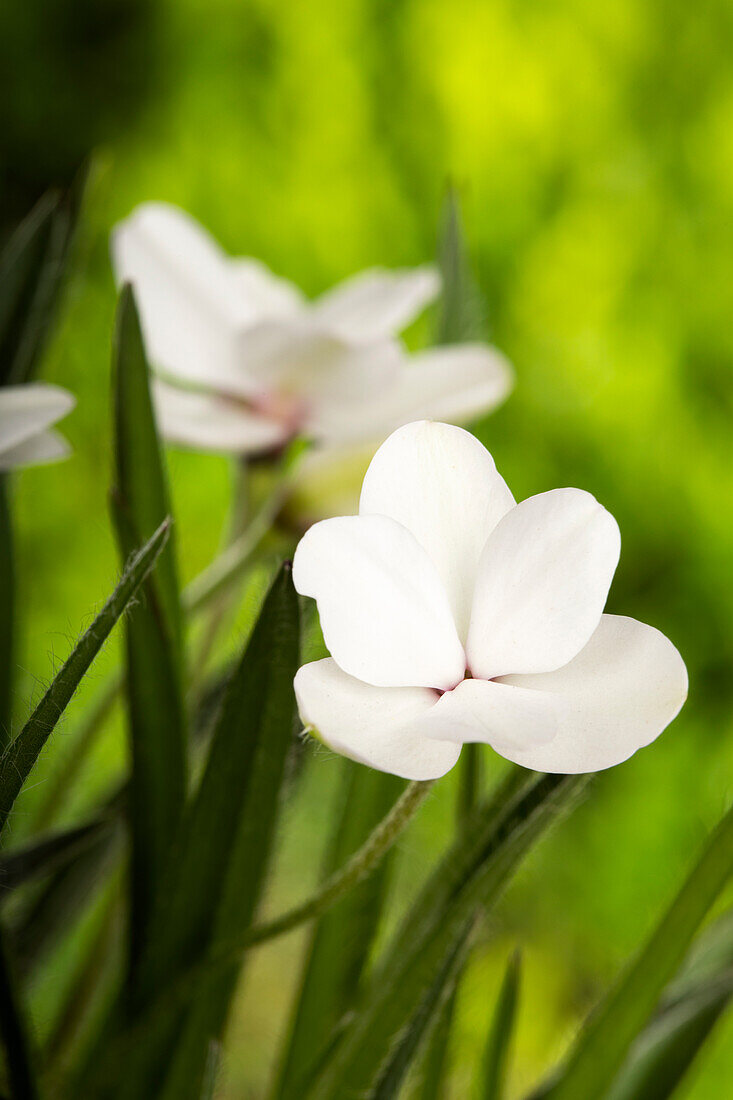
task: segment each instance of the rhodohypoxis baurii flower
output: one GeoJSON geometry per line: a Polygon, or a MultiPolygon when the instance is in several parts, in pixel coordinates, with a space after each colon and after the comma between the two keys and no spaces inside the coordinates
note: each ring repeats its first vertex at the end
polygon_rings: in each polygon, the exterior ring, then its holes
{"type": "Polygon", "coordinates": [[[511,371],[502,356],[486,345],[472,344],[432,349],[409,357],[395,337],[440,291],[438,274],[430,267],[396,271],[369,270],[343,283],[310,303],[293,284],[275,276],[258,260],[229,258],[209,235],[183,211],[159,202],[139,206],[112,234],[112,256],[119,281],[133,283],[148,353],[159,374],[154,393],[162,432],[171,441],[206,450],[246,454],[271,450],[300,433],[328,446],[382,438],[396,427],[422,416],[464,421],[488,411],[503,399],[511,385],[511,371]]]}
{"type": "Polygon", "coordinates": [[[393,432],[375,455],[363,482],[358,515],[325,520],[314,525],[299,542],[292,572],[298,592],[316,598],[326,645],[333,656],[301,667],[294,685],[303,723],[333,749],[373,767],[415,780],[439,777],[454,765],[464,742],[486,742],[506,758],[533,769],[562,773],[588,772],[616,765],[656,738],[678,712],[687,694],[686,667],[672,643],[658,630],[630,618],[602,613],[621,549],[617,522],[589,493],[576,489],[554,489],[517,504],[486,449],[467,431],[443,423],[418,422],[393,432]]]}
{"type": "Polygon", "coordinates": [[[50,462],[65,457],[70,449],[65,439],[55,431],[51,430],[51,426],[62,418],[74,407],[75,399],[69,392],[57,386],[43,383],[31,383],[0,388],[0,471],[16,467],[50,462]]]}

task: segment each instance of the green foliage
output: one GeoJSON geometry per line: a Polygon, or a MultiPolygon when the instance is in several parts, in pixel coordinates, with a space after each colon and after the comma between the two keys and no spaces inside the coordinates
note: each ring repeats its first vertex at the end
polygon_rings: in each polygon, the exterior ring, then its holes
{"type": "MultiPolygon", "coordinates": [[[[181,613],[173,543],[169,541],[156,572],[145,587],[142,601],[126,620],[126,687],[132,767],[128,809],[132,836],[132,881],[131,962],[135,966],[144,941],[154,900],[182,816],[186,789],[186,724],[183,690],[181,613]]],[[[115,472],[112,505],[122,557],[171,511],[164,465],[153,412],[149,376],[138,316],[131,288],[125,287],[120,295],[113,353],[115,472]]]]}
{"type": "MultiPolygon", "coordinates": [[[[298,604],[288,567],[283,567],[271,588],[251,638],[231,679],[220,709],[203,776],[184,817],[166,865],[131,995],[132,1019],[146,1008],[179,974],[206,960],[219,946],[253,921],[264,883],[273,842],[286,759],[293,735],[293,677],[298,666],[299,634],[298,604]]],[[[212,1042],[219,1041],[239,969],[234,963],[199,982],[182,1012],[178,1005],[158,1015],[125,1059],[123,1079],[112,1073],[99,1095],[122,1097],[161,1096],[199,1097],[212,1042]]],[[[103,1062],[108,1033],[89,1071],[105,1079],[103,1062]]]]}
{"type": "MultiPolygon", "coordinates": [[[[391,858],[390,854],[375,873],[335,905],[317,924],[307,953],[305,967],[277,1083],[273,1095],[278,1100],[297,1100],[314,1067],[319,1064],[340,1021],[353,1006],[381,914],[391,858]]],[[[345,761],[341,813],[336,817],[325,868],[326,876],[341,867],[366,839],[388,810],[402,784],[398,779],[345,761]]]]}
{"type": "Polygon", "coordinates": [[[130,557],[117,587],[91,625],[80,639],[18,735],[8,746],[0,758],[0,827],[5,825],[14,803],[34,764],[86,672],[116,623],[135,596],[151,570],[168,539],[170,524],[166,518],[143,547],[130,557]]]}
{"type": "Polygon", "coordinates": [[[323,1100],[342,1100],[363,1095],[376,1086],[398,1036],[413,1023],[447,957],[456,948],[460,932],[479,910],[485,913],[495,903],[523,857],[563,810],[568,809],[586,784],[586,777],[541,776],[514,767],[495,795],[477,809],[467,829],[444,858],[408,912],[398,932],[380,960],[354,1018],[307,1095],[323,1100]]]}
{"type": "Polygon", "coordinates": [[[509,960],[499,993],[491,1027],[488,1035],[484,1061],[476,1092],[476,1100],[501,1100],[505,1096],[506,1080],[511,1043],[515,1026],[519,994],[521,957],[519,951],[515,951],[509,960]]]}
{"type": "Polygon", "coordinates": [[[590,1096],[603,1096],[619,1069],[634,1039],[647,1023],[665,987],[681,963],[699,926],[733,871],[733,808],[731,808],[711,835],[699,859],[682,888],[648,942],[614,989],[591,1017],[569,1057],[567,1064],[544,1095],[549,1100],[585,1100],[590,1096]]]}
{"type": "Polygon", "coordinates": [[[85,173],[80,173],[75,185],[66,194],[47,193],[18,227],[0,255],[0,385],[12,385],[29,381],[33,377],[46,344],[57,309],[59,294],[65,277],[85,180],[85,173]]]}
{"type": "Polygon", "coordinates": [[[701,934],[682,973],[667,991],[661,1008],[647,1028],[638,1035],[624,1064],[608,1092],[607,1100],[668,1100],[683,1079],[733,997],[733,912],[729,911],[701,934]]]}

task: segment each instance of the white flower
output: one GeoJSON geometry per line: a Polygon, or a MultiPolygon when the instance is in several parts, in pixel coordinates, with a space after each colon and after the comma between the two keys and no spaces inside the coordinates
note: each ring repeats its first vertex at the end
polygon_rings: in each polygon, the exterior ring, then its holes
{"type": "Polygon", "coordinates": [[[436,349],[409,357],[395,337],[439,292],[438,274],[430,267],[399,271],[370,270],[348,280],[310,303],[294,285],[276,277],[257,260],[229,258],[209,235],[182,210],[160,203],[147,203],[136,209],[112,234],[112,256],[118,279],[134,285],[149,356],[161,376],[154,389],[162,433],[171,441],[206,450],[246,454],[272,449],[299,433],[330,445],[382,438],[399,425],[422,416],[464,420],[490,410],[503,399],[511,385],[511,369],[496,351],[479,343],[436,349]]]}
{"type": "Polygon", "coordinates": [[[407,778],[424,779],[440,776],[454,766],[464,742],[486,742],[507,759],[540,771],[571,773],[594,771],[617,764],[656,738],[678,712],[688,692],[686,668],[674,645],[657,630],[630,618],[602,613],[619,556],[620,538],[616,521],[587,491],[560,488],[516,503],[485,448],[465,430],[440,423],[421,422],[405,426],[391,435],[373,458],[362,487],[359,515],[325,520],[313,526],[298,544],[292,573],[297,591],[316,598],[325,640],[332,657],[302,666],[294,682],[301,718],[330,747],[358,761],[407,778]]]}
{"type": "Polygon", "coordinates": [[[74,407],[75,399],[69,392],[57,386],[43,383],[31,383],[22,385],[0,388],[0,471],[16,467],[50,462],[65,457],[69,452],[69,446],[60,434],[49,427],[65,416],[74,407]]]}

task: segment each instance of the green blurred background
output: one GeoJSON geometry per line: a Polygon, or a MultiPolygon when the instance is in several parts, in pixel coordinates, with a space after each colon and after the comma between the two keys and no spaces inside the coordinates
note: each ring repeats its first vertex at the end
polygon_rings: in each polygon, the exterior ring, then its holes
{"type": "MultiPolygon", "coordinates": [[[[598,777],[591,798],[533,856],[511,889],[467,974],[460,1000],[451,1098],[465,1097],[467,1073],[478,1055],[507,953],[516,942],[525,949],[526,969],[513,1088],[518,1096],[565,1049],[579,1021],[650,927],[730,795],[733,772],[733,101],[733,7],[725,0],[690,5],[682,0],[615,0],[596,6],[573,0],[313,0],[308,4],[226,0],[36,0],[0,14],[0,224],[5,232],[49,184],[67,182],[85,153],[96,150],[74,274],[43,375],[74,390],[79,406],[64,426],[76,453],[62,466],[25,472],[15,485],[20,599],[26,616],[19,644],[18,720],[112,583],[117,564],[106,508],[110,466],[108,381],[114,290],[107,254],[108,229],[143,199],[166,199],[188,208],[234,253],[255,255],[314,294],[365,265],[414,265],[434,256],[440,204],[449,179],[458,188],[490,337],[516,364],[517,389],[504,408],[476,427],[518,498],[565,484],[589,489],[618,517],[624,550],[608,608],[652,622],[676,641],[690,669],[691,701],[671,729],[629,763],[598,777]]],[[[291,995],[301,939],[293,937],[260,952],[246,973],[228,1043],[226,1100],[261,1097],[291,995]]],[[[286,814],[273,909],[301,895],[313,881],[343,763],[322,750],[310,759],[297,798],[286,814]]],[[[205,565],[218,547],[232,480],[227,461],[173,450],[169,455],[185,580],[205,565]]],[[[402,846],[392,900],[397,909],[451,832],[454,779],[443,781],[402,846]]],[[[69,750],[80,714],[116,657],[111,645],[43,760],[13,827],[18,840],[32,821],[33,805],[69,750]]],[[[719,1028],[682,1095],[699,1100],[721,1100],[733,1080],[733,1018],[719,1028]]],[[[65,815],[72,820],[125,759],[120,720],[111,723],[78,789],[70,791],[65,815]]],[[[63,958],[35,993],[39,1026],[63,983],[63,958]]],[[[243,630],[257,593],[251,590],[238,626],[243,630]]],[[[485,749],[487,779],[501,767],[485,749]]]]}

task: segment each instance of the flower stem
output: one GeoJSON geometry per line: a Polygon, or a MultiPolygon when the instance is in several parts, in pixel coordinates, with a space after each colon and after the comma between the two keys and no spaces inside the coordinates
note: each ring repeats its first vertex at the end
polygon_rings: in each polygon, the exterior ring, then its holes
{"type": "Polygon", "coordinates": [[[209,965],[235,959],[239,953],[253,946],[288,932],[302,923],[321,915],[346,893],[361,883],[376,867],[409,822],[429,792],[435,780],[411,782],[387,814],[346,864],[334,873],[311,898],[289,910],[279,917],[248,929],[238,941],[221,945],[209,959],[209,965]]]}

